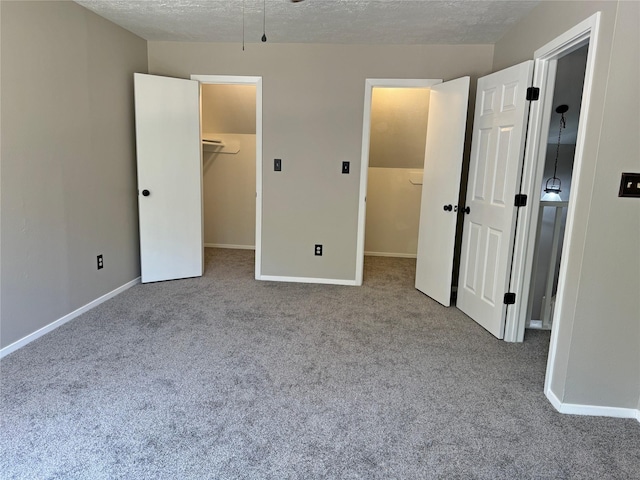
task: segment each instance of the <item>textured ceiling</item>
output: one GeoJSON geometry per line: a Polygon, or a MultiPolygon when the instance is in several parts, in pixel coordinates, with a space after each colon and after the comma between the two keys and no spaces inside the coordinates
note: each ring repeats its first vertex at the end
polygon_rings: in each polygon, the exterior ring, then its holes
{"type": "MultiPolygon", "coordinates": [[[[266,4],[266,32],[269,42],[288,43],[386,44],[493,44],[519,20],[531,11],[540,1],[474,0],[308,0],[297,3],[287,0],[264,0],[266,4]]],[[[75,0],[79,4],[149,41],[242,42],[243,22],[243,0],[75,0]]],[[[245,0],[245,38],[247,43],[259,42],[263,32],[263,0],[245,0]]]]}

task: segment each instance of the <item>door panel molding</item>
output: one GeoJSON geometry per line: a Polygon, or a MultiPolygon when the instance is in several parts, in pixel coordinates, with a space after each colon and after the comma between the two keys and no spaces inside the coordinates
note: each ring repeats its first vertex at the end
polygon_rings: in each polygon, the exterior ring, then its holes
{"type": "Polygon", "coordinates": [[[469,174],[469,188],[473,193],[467,201],[470,213],[466,214],[461,253],[461,274],[457,296],[457,307],[498,338],[503,338],[506,306],[502,302],[503,294],[507,292],[511,267],[512,246],[514,242],[516,210],[511,199],[520,188],[521,169],[525,144],[526,121],[528,114],[528,103],[526,99],[526,89],[530,86],[533,70],[533,61],[528,61],[478,79],[469,174]]]}

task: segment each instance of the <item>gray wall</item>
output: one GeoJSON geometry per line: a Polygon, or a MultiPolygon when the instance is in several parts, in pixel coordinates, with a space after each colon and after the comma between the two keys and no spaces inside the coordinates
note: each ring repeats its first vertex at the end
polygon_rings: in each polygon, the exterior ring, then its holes
{"type": "Polygon", "coordinates": [[[536,8],[495,46],[494,68],[499,69],[532,57],[534,51],[598,10],[602,12],[600,40],[597,51],[590,118],[586,128],[586,143],[582,170],[576,179],[580,186],[571,188],[577,204],[571,254],[562,260],[568,264],[567,284],[558,333],[558,348],[553,373],[552,391],[562,402],[637,409],[640,390],[640,199],[617,198],[621,172],[640,172],[640,100],[638,95],[640,50],[638,27],[640,16],[640,2],[612,2],[570,1],[565,2],[543,2],[536,8]]]}
{"type": "Polygon", "coordinates": [[[239,44],[221,44],[166,42],[148,42],[150,73],[183,77],[195,74],[256,75],[263,77],[263,117],[264,121],[262,274],[272,275],[351,280],[355,279],[357,220],[365,78],[442,78],[446,80],[468,75],[475,77],[489,73],[494,52],[491,45],[461,46],[370,46],[287,44],[249,44],[243,53],[239,44]],[[341,175],[341,161],[351,161],[351,175],[341,175]],[[312,252],[316,243],[324,244],[324,255],[316,258],[312,252]],[[282,172],[273,172],[273,158],[282,158],[282,172]]]}
{"type": "Polygon", "coordinates": [[[147,70],[146,42],[72,2],[1,2],[1,124],[2,128],[1,199],[1,346],[5,347],[137,277],[139,266],[132,72],[147,70]],[[97,272],[95,257],[104,254],[105,268],[97,272]]]}

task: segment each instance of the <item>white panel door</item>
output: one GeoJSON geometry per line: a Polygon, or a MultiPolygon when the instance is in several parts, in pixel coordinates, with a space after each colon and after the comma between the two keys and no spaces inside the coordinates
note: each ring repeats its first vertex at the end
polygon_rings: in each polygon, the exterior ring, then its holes
{"type": "Polygon", "coordinates": [[[471,211],[465,215],[458,289],[457,307],[498,338],[503,338],[506,307],[503,301],[508,288],[514,238],[516,209],[514,205],[514,197],[519,189],[529,103],[526,99],[526,90],[532,84],[533,60],[523,63],[478,79],[471,154],[466,199],[466,205],[471,211]]]}
{"type": "Polygon", "coordinates": [[[139,218],[141,257],[141,282],[150,282],[199,276],[203,274],[202,164],[201,155],[199,82],[195,81],[135,73],[134,77],[136,126],[139,218]]]}
{"type": "Polygon", "coordinates": [[[452,275],[457,218],[457,207],[460,185],[468,105],[469,88],[470,80],[468,76],[431,87],[425,154],[417,255],[415,287],[419,290],[445,306],[450,305],[452,275]]]}

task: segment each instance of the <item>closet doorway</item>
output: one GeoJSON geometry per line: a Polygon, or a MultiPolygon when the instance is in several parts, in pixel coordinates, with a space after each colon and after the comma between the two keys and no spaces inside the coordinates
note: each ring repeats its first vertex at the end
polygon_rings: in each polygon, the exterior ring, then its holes
{"type": "MultiPolygon", "coordinates": [[[[356,285],[362,284],[365,247],[365,229],[368,198],[370,151],[374,146],[374,139],[370,138],[379,130],[388,128],[384,117],[376,122],[373,100],[376,88],[385,93],[388,88],[409,89],[423,89],[428,96],[428,111],[426,121],[426,131],[417,132],[415,136],[427,136],[424,144],[420,140],[418,155],[422,156],[423,172],[416,168],[399,176],[398,186],[414,188],[420,186],[420,203],[418,207],[419,218],[417,235],[415,288],[446,306],[450,305],[452,272],[462,160],[467,114],[469,87],[469,76],[444,82],[440,80],[366,79],[362,150],[356,274],[356,285]]],[[[399,148],[390,134],[391,153],[387,155],[392,157],[399,148]]],[[[382,192],[380,203],[389,202],[382,192]]],[[[375,181],[380,179],[375,178],[370,186],[375,187],[375,181]]],[[[392,98],[387,103],[398,102],[392,98]]]]}
{"type": "Polygon", "coordinates": [[[240,249],[255,249],[255,277],[260,278],[261,254],[260,244],[261,232],[262,97],[261,77],[241,77],[192,75],[190,79],[199,81],[201,88],[201,134],[202,138],[204,247],[240,249]]]}
{"type": "Polygon", "coordinates": [[[382,87],[374,87],[372,91],[367,196],[367,207],[365,231],[365,255],[404,258],[416,258],[421,197],[430,90],[424,87],[382,87]]]}

